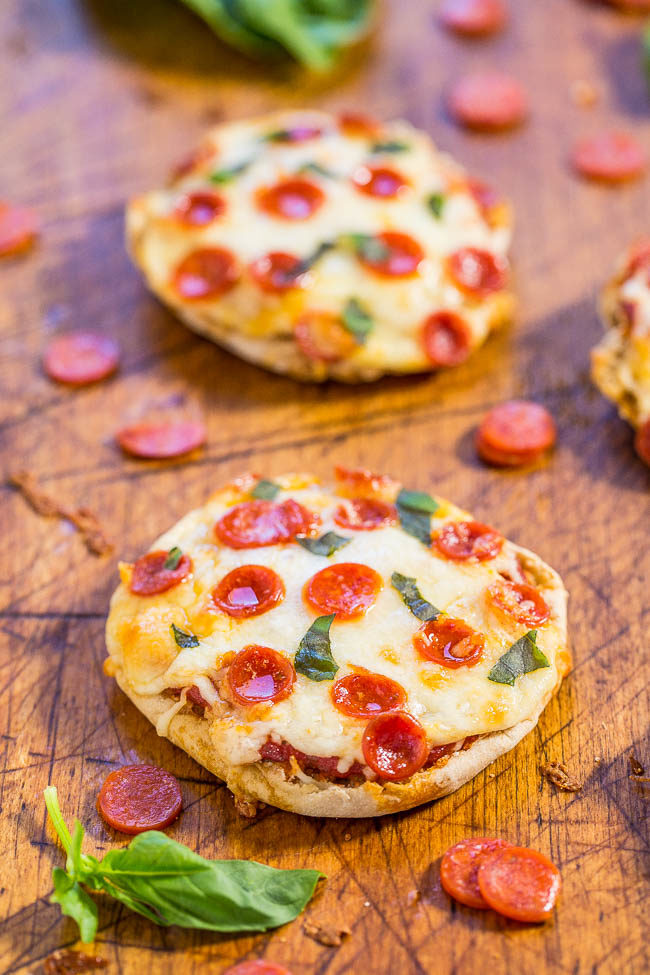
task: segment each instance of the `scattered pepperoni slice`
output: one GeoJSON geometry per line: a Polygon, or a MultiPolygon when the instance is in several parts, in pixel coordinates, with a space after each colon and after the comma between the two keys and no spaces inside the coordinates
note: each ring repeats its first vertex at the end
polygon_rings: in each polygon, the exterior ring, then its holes
{"type": "Polygon", "coordinates": [[[478,909],[489,909],[489,905],[481,894],[478,883],[478,871],[481,863],[495,852],[510,846],[506,841],[494,838],[469,838],[459,842],[447,850],[442,858],[440,868],[440,878],[443,889],[457,901],[467,906],[478,909]]]}
{"type": "Polygon", "coordinates": [[[448,367],[458,365],[466,360],[470,351],[472,335],[470,328],[461,316],[451,311],[438,311],[429,316],[425,322],[422,331],[422,340],[426,356],[435,367],[448,367]]]}
{"type": "Polygon", "coordinates": [[[379,234],[376,239],[381,246],[382,253],[377,255],[360,253],[359,258],[365,266],[379,275],[389,277],[404,277],[414,275],[425,255],[419,243],[411,237],[403,233],[390,231],[379,234]]]}
{"type": "Polygon", "coordinates": [[[556,440],[556,429],[552,416],[543,406],[529,401],[519,400],[512,400],[496,406],[487,413],[479,426],[476,443],[479,455],[485,462],[500,466],[525,466],[537,460],[544,452],[552,447],[556,440]]]}
{"type": "Polygon", "coordinates": [[[257,283],[262,290],[269,293],[280,293],[301,286],[304,280],[304,276],[296,273],[302,262],[297,256],[284,252],[271,252],[256,259],[250,266],[250,272],[257,283]]]}
{"type": "Polygon", "coordinates": [[[505,580],[493,584],[487,591],[492,604],[505,615],[519,623],[529,626],[543,625],[550,618],[550,608],[539,592],[533,587],[524,583],[517,583],[505,580]]]}
{"type": "Polygon", "coordinates": [[[345,327],[339,317],[332,313],[314,310],[304,313],[297,321],[294,326],[294,335],[301,352],[310,360],[330,363],[337,362],[351,355],[357,350],[358,346],[353,334],[345,327]]]}
{"type": "Polygon", "coordinates": [[[402,708],[406,700],[406,692],[400,684],[383,675],[365,672],[349,674],[335,682],[331,690],[331,695],[334,706],[342,713],[352,717],[363,718],[371,718],[378,714],[402,708]]]}
{"type": "Polygon", "coordinates": [[[338,620],[359,620],[374,604],[382,587],[382,579],[376,571],[365,565],[357,563],[339,563],[324,568],[310,579],[305,586],[304,595],[310,606],[323,615],[335,613],[338,620]]]}
{"type": "Polygon", "coordinates": [[[244,961],[226,970],[222,975],[293,975],[290,971],[283,966],[261,959],[244,961]]]}
{"type": "Polygon", "coordinates": [[[339,126],[346,135],[353,136],[366,137],[370,138],[376,136],[380,127],[379,122],[370,116],[365,114],[351,111],[346,111],[339,114],[339,126]]]}
{"type": "Polygon", "coordinates": [[[164,829],[178,817],[182,807],[182,795],[176,778],[164,769],[148,765],[132,765],[117,769],[109,774],[102,786],[97,801],[97,811],[109,825],[123,833],[135,834],[154,829],[164,829]]]}
{"type": "Polygon", "coordinates": [[[289,659],[274,649],[258,645],[251,645],[246,647],[237,654],[231,664],[228,673],[228,683],[234,697],[241,705],[250,705],[263,702],[277,702],[289,696],[296,678],[294,667],[289,659]]]}
{"type": "Polygon", "coordinates": [[[634,446],[638,455],[644,463],[650,466],[650,419],[644,422],[638,429],[635,436],[634,446]]]}
{"type": "Polygon", "coordinates": [[[453,281],[460,289],[473,296],[483,297],[503,289],[507,279],[507,263],[505,259],[488,251],[472,247],[464,247],[449,255],[446,262],[447,269],[453,281]]]}
{"type": "Polygon", "coordinates": [[[394,505],[373,498],[355,498],[337,508],[334,515],[335,522],[342,527],[350,530],[367,531],[384,527],[396,523],[396,511],[394,505]]]}
{"type": "Polygon", "coordinates": [[[215,605],[224,612],[234,618],[246,618],[262,615],[281,603],[285,596],[285,588],[282,580],[278,574],[270,568],[259,565],[245,565],[234,569],[226,575],[214,589],[212,595],[215,605]]]}
{"type": "Polygon", "coordinates": [[[311,534],[318,523],[317,516],[292,499],[279,503],[260,499],[239,503],[224,514],[215,526],[216,537],[224,544],[232,548],[237,549],[261,547],[290,542],[299,534],[311,534]]]}
{"type": "Polygon", "coordinates": [[[0,200],[0,257],[8,256],[24,252],[32,246],[39,231],[39,222],[35,212],[25,207],[15,206],[0,200]]]}
{"type": "Polygon", "coordinates": [[[635,136],[627,132],[618,130],[609,130],[579,140],[574,147],[571,158],[573,166],[578,173],[586,178],[608,182],[620,182],[639,177],[646,167],[646,154],[635,136]]]}
{"type": "Polygon", "coordinates": [[[561,876],[556,866],[542,854],[535,850],[507,845],[504,849],[484,858],[478,868],[478,884],[480,893],[489,906],[508,918],[524,922],[542,922],[550,917],[561,888],[561,876]]]}
{"type": "Polygon", "coordinates": [[[96,382],[109,376],[115,371],[119,363],[120,349],[115,340],[103,333],[88,331],[74,331],[57,336],[47,345],[43,360],[43,366],[47,375],[56,381],[78,386],[96,382]]]}
{"type": "Polygon", "coordinates": [[[365,497],[369,498],[382,497],[387,491],[397,495],[398,485],[389,476],[377,474],[369,470],[361,468],[352,469],[336,464],[334,471],[337,484],[337,493],[347,497],[365,497]]]}
{"type": "Polygon", "coordinates": [[[495,33],[504,27],[507,15],[507,9],[503,0],[444,0],[438,12],[440,21],[447,28],[459,34],[470,36],[480,36],[495,33]]]}
{"type": "Polygon", "coordinates": [[[134,564],[129,588],[132,593],[142,596],[158,594],[166,591],[182,582],[192,571],[192,560],[188,555],[182,554],[175,568],[165,568],[165,563],[171,554],[167,551],[154,551],[141,556],[134,564]]]}
{"type": "Polygon", "coordinates": [[[310,217],[321,207],[325,200],[325,194],[317,185],[304,179],[292,178],[259,190],[257,194],[257,201],[260,208],[273,217],[289,220],[304,220],[310,217]]]}
{"type": "Polygon", "coordinates": [[[442,616],[423,624],[413,637],[413,646],[425,658],[447,668],[454,669],[465,666],[472,667],[482,658],[486,639],[462,620],[451,617],[442,616]]]}
{"type": "Polygon", "coordinates": [[[459,80],[450,91],[448,103],[452,115],[457,122],[465,127],[488,131],[496,131],[516,126],[522,122],[528,113],[528,102],[526,94],[520,83],[509,75],[496,72],[471,73],[459,80]]]}
{"type": "Polygon", "coordinates": [[[144,423],[122,428],[116,434],[116,440],[123,451],[134,456],[145,459],[166,459],[178,457],[197,449],[205,442],[207,434],[204,424],[196,420],[180,420],[144,423]]]}
{"type": "Polygon", "coordinates": [[[173,216],[179,222],[187,226],[203,227],[209,224],[225,212],[226,204],[222,196],[212,190],[203,190],[184,194],[181,198],[174,209],[173,216]]]}
{"type": "Polygon", "coordinates": [[[367,195],[387,199],[397,197],[409,184],[396,170],[386,167],[361,166],[355,173],[352,180],[356,188],[367,195]]]}
{"type": "Polygon", "coordinates": [[[464,561],[471,559],[475,561],[483,561],[494,558],[501,550],[503,543],[503,537],[488,525],[475,521],[460,521],[445,524],[435,538],[435,544],[440,553],[453,560],[464,561]]]}
{"type": "Polygon", "coordinates": [[[181,297],[188,300],[201,300],[219,297],[233,288],[239,280],[240,273],[237,262],[233,254],[225,248],[214,247],[195,250],[185,257],[176,268],[172,280],[172,285],[181,297]]]}
{"type": "Polygon", "coordinates": [[[426,761],[428,754],[428,749],[424,730],[420,723],[405,711],[396,711],[374,717],[366,727],[362,741],[362,750],[366,763],[380,778],[398,781],[408,778],[420,769],[426,761]]]}

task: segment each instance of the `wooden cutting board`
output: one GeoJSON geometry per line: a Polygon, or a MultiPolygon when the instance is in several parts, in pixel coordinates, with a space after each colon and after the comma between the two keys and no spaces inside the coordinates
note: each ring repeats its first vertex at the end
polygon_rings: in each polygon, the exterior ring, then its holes
{"type": "Polygon", "coordinates": [[[74,945],[76,928],[48,904],[52,867],[63,859],[45,822],[42,789],[56,783],[65,813],[87,826],[89,851],[105,851],[124,841],[103,826],[93,804],[107,772],[134,760],[162,764],[179,777],[186,811],[168,833],[206,856],[253,858],[286,868],[311,864],[329,877],[304,917],[351,930],[340,948],[325,947],[303,935],[303,920],[266,935],[233,939],[157,927],[107,901],[101,901],[98,951],[109,960],[111,975],[220,973],[237,959],[263,957],[285,964],[296,975],[448,973],[640,973],[648,970],[648,789],[630,778],[629,753],[650,768],[648,733],[648,494],[650,475],[633,454],[631,432],[588,381],[588,351],[601,334],[594,295],[623,245],[650,226],[648,180],[615,190],[581,183],[568,172],[567,155],[575,135],[612,123],[634,130],[650,149],[649,103],[638,61],[640,21],[579,0],[512,1],[512,25],[501,37],[481,43],[460,42],[437,29],[432,1],[386,2],[378,36],[330,79],[309,79],[296,67],[256,67],[224,48],[174,0],[4,0],[0,13],[1,195],[36,206],[43,218],[43,239],[33,254],[0,264],[4,471],[27,467],[60,500],[96,511],[115,543],[115,556],[94,559],[66,523],[40,518],[5,484],[2,517],[1,799],[0,971],[40,973],[40,961],[57,946],[74,945]],[[227,790],[155,732],[102,672],[104,620],[119,556],[132,560],[163,530],[228,478],[249,468],[267,475],[303,468],[327,477],[334,461],[391,472],[411,486],[440,492],[537,552],[561,572],[569,590],[575,669],[534,730],[517,748],[454,795],[407,814],[365,821],[316,821],[270,810],[255,823],[238,818],[227,790]],[[386,380],[366,387],[305,387],[248,366],[188,332],[146,293],[123,248],[123,206],[128,195],[157,184],[210,123],[290,104],[369,109],[384,118],[403,114],[514,200],[518,219],[514,256],[520,307],[516,326],[497,336],[465,366],[438,376],[386,380]],[[464,836],[496,834],[544,850],[562,869],[565,891],[555,917],[543,927],[525,927],[451,904],[439,887],[438,869],[441,852],[464,836]],[[551,461],[532,473],[498,473],[477,463],[472,433],[487,407],[515,394],[544,402],[557,418],[560,444],[551,461]],[[525,82],[532,100],[531,123],[509,136],[483,137],[461,133],[446,118],[441,94],[449,80],[471,66],[505,66],[525,82]],[[113,445],[112,432],[145,404],[175,401],[197,402],[208,416],[209,444],[196,459],[161,464],[126,460],[113,445]],[[76,392],[54,386],[41,374],[38,356],[55,331],[89,325],[118,335],[124,350],[123,369],[111,382],[76,392]],[[576,794],[558,792],[539,773],[547,760],[564,761],[583,786],[576,794]],[[575,105],[571,88],[578,79],[595,84],[599,102],[589,109],[575,105]]]}

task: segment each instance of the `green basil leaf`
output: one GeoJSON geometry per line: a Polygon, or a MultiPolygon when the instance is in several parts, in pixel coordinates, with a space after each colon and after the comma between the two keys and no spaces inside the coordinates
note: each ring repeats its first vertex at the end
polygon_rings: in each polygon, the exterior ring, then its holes
{"type": "Polygon", "coordinates": [[[304,548],[313,554],[329,557],[335,552],[349,543],[351,539],[339,535],[332,531],[330,531],[317,538],[306,536],[297,536],[296,541],[304,548]]]}
{"type": "Polygon", "coordinates": [[[440,219],[441,218],[445,202],[445,197],[439,193],[432,193],[427,200],[427,206],[436,219],[440,219]]]}
{"type": "Polygon", "coordinates": [[[332,655],[329,631],[336,614],[318,617],[302,639],[295,657],[294,664],[296,671],[315,681],[332,680],[339,669],[332,655]]]}
{"type": "Polygon", "coordinates": [[[176,644],[182,649],[195,647],[199,646],[200,641],[194,634],[185,632],[172,623],[171,628],[176,644]]]}
{"type": "Polygon", "coordinates": [[[342,321],[346,328],[352,333],[359,344],[364,344],[368,335],[372,330],[374,326],[374,320],[370,314],[360,303],[357,299],[353,297],[348,300],[345,305],[342,314],[342,321]]]}
{"type": "Polygon", "coordinates": [[[388,140],[384,141],[376,141],[371,147],[371,153],[376,154],[393,154],[408,151],[410,147],[407,143],[397,140],[388,140]]]}
{"type": "Polygon", "coordinates": [[[442,613],[436,607],[425,599],[421,594],[415,578],[406,576],[398,572],[394,572],[391,577],[391,584],[400,594],[404,602],[416,618],[424,622],[434,620],[442,613]]]}
{"type": "Polygon", "coordinates": [[[250,166],[252,161],[248,160],[232,167],[214,171],[209,175],[209,180],[218,185],[223,185],[233,181],[239,175],[245,171],[250,166]]]}
{"type": "Polygon", "coordinates": [[[396,505],[401,526],[405,531],[429,546],[431,539],[431,516],[439,507],[438,503],[428,494],[424,492],[401,490],[396,501],[396,505]]]}
{"type": "Polygon", "coordinates": [[[364,234],[353,233],[342,235],[339,239],[340,243],[344,246],[350,247],[358,256],[371,263],[377,263],[387,259],[390,255],[390,250],[380,239],[374,236],[364,234]]]}
{"type": "Polygon", "coordinates": [[[183,555],[182,550],[175,545],[169,552],[163,564],[163,569],[175,570],[178,566],[183,555]]]}
{"type": "Polygon", "coordinates": [[[324,241],[309,255],[302,259],[295,267],[291,273],[291,277],[295,278],[309,270],[323,255],[331,250],[335,247],[335,243],[328,241],[324,241]]]}
{"type": "Polygon", "coordinates": [[[425,512],[433,514],[438,510],[440,506],[437,501],[426,492],[410,491],[402,489],[399,494],[396,502],[403,507],[416,511],[425,512]]]}
{"type": "Polygon", "coordinates": [[[336,174],[332,171],[326,168],[317,162],[311,161],[312,162],[307,162],[300,166],[297,172],[300,173],[313,173],[320,176],[328,178],[336,178],[336,174]]]}
{"type": "Polygon", "coordinates": [[[96,904],[84,890],[79,883],[70,876],[61,867],[54,867],[52,876],[54,887],[54,891],[50,898],[50,903],[59,905],[63,914],[73,919],[78,925],[82,942],[89,943],[94,941],[98,925],[98,912],[96,904]]]}
{"type": "Polygon", "coordinates": [[[252,497],[256,499],[273,500],[277,495],[281,489],[280,486],[273,482],[265,479],[260,479],[250,493],[252,497]]]}
{"type": "Polygon", "coordinates": [[[494,682],[513,686],[517,677],[550,666],[548,659],[536,643],[537,631],[531,630],[514,643],[500,658],[488,674],[488,679],[494,682]]]}

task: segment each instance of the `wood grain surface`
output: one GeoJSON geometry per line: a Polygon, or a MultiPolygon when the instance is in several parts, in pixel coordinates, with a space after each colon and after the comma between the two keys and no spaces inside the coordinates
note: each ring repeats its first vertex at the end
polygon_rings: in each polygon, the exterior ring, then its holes
{"type": "Polygon", "coordinates": [[[634,456],[630,431],[588,381],[588,353],[601,332],[594,295],[623,245],[650,225],[648,180],[613,190],[576,181],[566,163],[573,137],[614,122],[634,130],[650,149],[649,104],[637,55],[640,21],[580,0],[511,0],[512,24],[505,34],[484,43],[461,42],[438,30],[429,0],[387,1],[376,37],[328,79],[309,79],[295,67],[261,68],[227,51],[175,0],[4,0],[0,7],[0,195],[35,206],[44,220],[42,242],[30,255],[0,264],[4,469],[29,468],[62,502],[94,509],[115,543],[115,556],[93,558],[67,523],[39,518],[6,483],[2,489],[0,776],[0,972],[36,974],[53,948],[75,944],[76,927],[48,903],[52,867],[63,858],[46,823],[42,789],[57,784],[65,814],[87,825],[89,851],[105,851],[124,841],[97,817],[94,801],[107,771],[134,760],[161,764],[179,776],[186,810],[168,833],[207,856],[246,857],[285,867],[312,865],[329,877],[304,917],[351,928],[341,948],[326,948],[303,934],[303,920],[264,936],[233,938],[157,927],[102,899],[97,950],[108,959],[110,975],[219,974],[237,959],[266,957],[301,975],[452,973],[640,973],[648,970],[648,793],[630,778],[629,753],[650,767],[648,736],[648,496],[650,473],[634,456]],[[527,739],[454,795],[411,813],[367,821],[318,821],[269,810],[253,823],[238,817],[226,789],[156,732],[102,673],[104,621],[119,556],[131,559],[208,492],[248,468],[268,475],[301,468],[327,476],[334,461],[391,472],[411,486],[440,492],[537,552],[561,572],[569,590],[575,669],[527,739]],[[383,117],[404,115],[513,198],[518,219],[514,255],[520,308],[515,326],[496,337],[465,366],[442,375],[382,381],[367,387],[304,387],[248,366],[188,332],[147,293],[123,250],[123,208],[127,196],[157,184],[211,122],[283,106],[309,104],[369,109],[383,117]],[[563,869],[564,895],[551,923],[531,928],[451,904],[438,885],[439,857],[457,839],[491,833],[542,849],[563,869]],[[531,473],[499,473],[478,464],[472,434],[486,407],[514,394],[545,402],[557,418],[560,444],[550,462],[531,473]],[[526,83],[533,103],[530,123],[511,135],[484,137],[460,133],[445,116],[442,93],[449,80],[470,66],[505,66],[526,83]],[[112,442],[113,431],[147,405],[184,399],[204,409],[210,430],[207,448],[191,461],[150,463],[124,459],[112,442]],[[121,372],[109,382],[77,392],[54,386],[42,375],[38,356],[57,329],[101,327],[118,336],[125,350],[121,372]],[[559,792],[540,775],[541,762],[563,760],[584,785],[576,794],[559,792]],[[573,104],[570,85],[581,78],[597,85],[599,102],[589,110],[573,104]]]}

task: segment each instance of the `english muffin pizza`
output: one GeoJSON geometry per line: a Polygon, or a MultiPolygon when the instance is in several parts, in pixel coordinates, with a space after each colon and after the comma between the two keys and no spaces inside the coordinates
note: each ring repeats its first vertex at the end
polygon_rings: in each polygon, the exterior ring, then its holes
{"type": "Polygon", "coordinates": [[[536,556],[443,499],[405,488],[389,477],[338,468],[333,488],[312,477],[291,475],[270,480],[247,476],[213,495],[203,507],[190,512],[133,564],[120,565],[121,583],[113,596],[107,624],[107,671],[158,730],[226,783],[245,812],[262,802],[302,814],[335,817],[375,816],[407,809],[453,791],[514,745],[532,728],[569,667],[565,590],[557,573],[536,556]]]}
{"type": "Polygon", "coordinates": [[[617,405],[620,414],[632,424],[637,430],[635,444],[640,457],[650,466],[650,237],[633,244],[621,258],[614,276],[604,289],[601,298],[601,314],[607,330],[603,339],[592,351],[592,375],[600,390],[617,405]]]}
{"type": "Polygon", "coordinates": [[[319,111],[291,111],[215,127],[192,157],[180,166],[170,186],[133,199],[127,210],[127,246],[151,289],[191,327],[249,361],[302,380],[370,381],[386,373],[405,373],[458,365],[484,340],[490,331],[511,316],[513,301],[508,285],[508,248],[511,232],[510,209],[491,189],[470,179],[450,157],[438,151],[426,134],[401,121],[383,124],[355,115],[332,116],[319,111]]]}

